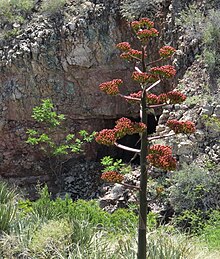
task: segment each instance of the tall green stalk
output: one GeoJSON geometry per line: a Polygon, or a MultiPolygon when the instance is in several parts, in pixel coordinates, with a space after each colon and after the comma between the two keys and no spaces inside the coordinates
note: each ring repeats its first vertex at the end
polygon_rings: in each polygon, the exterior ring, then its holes
{"type": "MultiPolygon", "coordinates": [[[[138,238],[138,251],[137,258],[140,259],[146,259],[146,254],[147,242],[146,238],[147,216],[147,199],[146,195],[147,187],[147,162],[146,158],[148,151],[148,136],[147,129],[142,133],[141,138],[141,145],[140,162],[141,172],[140,181],[139,202],[140,200],[139,209],[139,217],[138,238]]],[[[147,125],[148,114],[147,113],[146,108],[147,110],[146,93],[146,87],[143,87],[142,95],[141,100],[141,113],[142,115],[141,122],[147,125]]],[[[142,48],[142,72],[146,72],[145,62],[144,58],[145,50],[146,49],[142,48]]]]}

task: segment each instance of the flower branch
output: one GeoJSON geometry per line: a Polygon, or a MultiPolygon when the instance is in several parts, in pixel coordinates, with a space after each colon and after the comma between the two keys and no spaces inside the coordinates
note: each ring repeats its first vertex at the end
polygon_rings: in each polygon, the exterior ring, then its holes
{"type": "Polygon", "coordinates": [[[140,150],[138,149],[131,148],[127,146],[120,144],[116,142],[114,143],[116,147],[117,145],[117,147],[122,149],[128,151],[136,153],[140,153],[140,150]]]}
{"type": "Polygon", "coordinates": [[[177,134],[174,133],[169,134],[160,136],[149,137],[148,140],[150,141],[158,139],[160,139],[173,136],[177,134]]]}
{"type": "Polygon", "coordinates": [[[147,93],[149,91],[161,82],[161,80],[156,81],[153,85],[152,85],[148,88],[146,90],[147,93]]]}

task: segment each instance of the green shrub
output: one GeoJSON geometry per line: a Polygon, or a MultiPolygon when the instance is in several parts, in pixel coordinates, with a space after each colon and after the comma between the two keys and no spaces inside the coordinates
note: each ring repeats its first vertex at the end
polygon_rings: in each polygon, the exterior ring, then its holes
{"type": "Polygon", "coordinates": [[[61,174],[64,162],[68,160],[70,153],[78,154],[84,151],[82,147],[84,143],[92,142],[95,132],[88,134],[86,130],[81,130],[77,133],[78,137],[72,133],[66,134],[65,137],[63,136],[67,130],[63,127],[61,127],[62,122],[65,120],[65,116],[56,112],[54,105],[50,99],[44,99],[40,105],[33,108],[32,118],[41,125],[39,125],[27,130],[28,138],[25,142],[31,145],[39,148],[39,149],[48,160],[50,166],[50,170],[57,176],[57,181],[62,184],[61,178],[60,174],[61,174]]]}
{"type": "Polygon", "coordinates": [[[115,213],[109,214],[109,213],[102,210],[99,206],[97,202],[98,201],[89,201],[79,200],[75,202],[74,202],[73,206],[72,217],[75,219],[80,220],[84,220],[90,222],[93,226],[97,226],[100,228],[102,228],[111,232],[118,233],[126,233],[131,232],[136,229],[137,225],[137,216],[132,212],[126,209],[119,209],[114,212],[115,213]]]}
{"type": "Polygon", "coordinates": [[[71,217],[78,220],[84,220],[89,222],[94,226],[98,225],[99,227],[104,226],[106,226],[110,224],[110,214],[102,210],[99,206],[97,201],[93,200],[89,201],[79,200],[73,203],[72,214],[69,216],[73,216],[71,217]]]}
{"type": "MultiPolygon", "coordinates": [[[[23,201],[19,201],[19,208],[20,216],[27,216],[34,217],[36,221],[45,222],[48,220],[53,220],[64,219],[89,222],[93,227],[97,227],[100,229],[104,228],[110,232],[118,233],[131,232],[136,229],[137,223],[137,216],[132,212],[126,209],[119,209],[111,214],[102,210],[96,200],[84,201],[86,200],[78,200],[74,202],[67,195],[64,199],[58,198],[52,201],[47,186],[46,186],[39,190],[40,198],[34,202],[30,202],[29,200],[23,201]]],[[[152,221],[152,214],[151,216],[151,223],[152,221]]]]}
{"type": "Polygon", "coordinates": [[[198,234],[201,233],[201,232],[204,227],[206,220],[207,220],[208,212],[205,213],[200,210],[184,210],[184,211],[179,214],[181,215],[176,216],[173,221],[174,226],[176,226],[190,233],[198,234]]]}
{"type": "Polygon", "coordinates": [[[42,11],[50,15],[56,14],[66,3],[66,0],[44,0],[42,1],[42,5],[41,7],[42,11]]]}
{"type": "Polygon", "coordinates": [[[105,168],[101,171],[103,172],[114,171],[123,174],[130,173],[131,171],[131,166],[126,164],[122,162],[122,159],[115,159],[110,156],[106,156],[101,159],[101,165],[105,168]]]}
{"type": "Polygon", "coordinates": [[[175,216],[174,220],[176,224],[180,227],[188,230],[192,232],[200,232],[209,216],[211,210],[219,209],[220,199],[220,171],[218,166],[212,166],[211,169],[203,168],[192,164],[192,165],[186,167],[173,175],[172,180],[172,185],[169,190],[170,194],[170,201],[173,208],[175,212],[175,216]]]}
{"type": "Polygon", "coordinates": [[[209,72],[213,73],[216,72],[220,72],[219,68],[220,62],[219,63],[220,55],[220,11],[218,10],[211,10],[208,16],[207,22],[205,28],[204,26],[203,41],[205,45],[204,54],[205,61],[207,65],[209,72]]]}
{"type": "Polygon", "coordinates": [[[53,221],[49,221],[41,226],[36,232],[33,237],[31,243],[29,247],[31,251],[35,257],[39,256],[40,259],[41,257],[45,258],[49,258],[50,251],[51,249],[59,247],[59,249],[65,249],[65,248],[70,242],[70,238],[72,231],[70,226],[68,222],[64,220],[55,221],[51,220],[53,221]],[[46,255],[47,253],[47,257],[43,257],[45,253],[46,255]]]}
{"type": "Polygon", "coordinates": [[[202,235],[201,236],[210,249],[216,249],[220,250],[220,211],[218,210],[213,210],[215,211],[211,211],[209,215],[209,220],[206,222],[202,231],[202,235]]]}
{"type": "Polygon", "coordinates": [[[11,203],[9,202],[14,202],[14,201],[17,196],[15,189],[11,188],[4,182],[0,182],[0,203],[2,204],[11,203]]]}
{"type": "Polygon", "coordinates": [[[113,230],[117,231],[128,232],[132,233],[132,231],[136,231],[138,221],[137,217],[134,213],[129,211],[126,209],[119,209],[117,210],[111,214],[110,221],[111,224],[110,225],[113,230]]]}
{"type": "Polygon", "coordinates": [[[15,203],[16,194],[14,189],[10,189],[8,185],[6,183],[2,182],[0,182],[0,231],[9,231],[11,222],[12,222],[15,217],[17,209],[16,202],[15,203]]]}
{"type": "Polygon", "coordinates": [[[154,259],[162,258],[171,259],[177,259],[188,258],[186,257],[190,254],[191,246],[189,242],[188,243],[186,237],[182,235],[171,235],[171,236],[165,232],[161,231],[157,231],[150,233],[148,236],[148,246],[149,248],[147,252],[147,258],[154,259]]]}
{"type": "Polygon", "coordinates": [[[199,8],[197,4],[193,3],[194,4],[190,4],[186,9],[182,10],[180,14],[176,19],[176,24],[186,29],[187,29],[187,33],[192,33],[197,35],[197,37],[201,37],[202,36],[201,32],[202,33],[201,29],[203,29],[205,25],[205,17],[204,15],[199,8]]]}
{"type": "Polygon", "coordinates": [[[219,132],[220,132],[220,119],[217,117],[212,116],[214,115],[210,116],[205,114],[202,117],[202,121],[203,121],[206,127],[211,128],[211,129],[216,131],[219,132]]]}
{"type": "Polygon", "coordinates": [[[1,0],[0,3],[0,12],[1,24],[6,23],[23,22],[26,17],[26,16],[31,10],[34,6],[34,0],[1,0]]]}
{"type": "Polygon", "coordinates": [[[179,214],[186,210],[197,211],[195,210],[208,211],[211,209],[217,209],[220,203],[220,171],[218,167],[217,167],[211,171],[205,168],[199,167],[192,164],[173,174],[172,181],[172,186],[170,189],[170,201],[176,213],[179,214]]]}

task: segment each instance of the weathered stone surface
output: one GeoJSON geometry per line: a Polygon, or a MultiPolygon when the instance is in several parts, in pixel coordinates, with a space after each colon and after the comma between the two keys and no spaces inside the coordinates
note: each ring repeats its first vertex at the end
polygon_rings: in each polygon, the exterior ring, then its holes
{"type": "Polygon", "coordinates": [[[125,22],[119,19],[116,4],[111,1],[94,6],[92,2],[87,1],[85,6],[82,0],[81,13],[72,16],[70,11],[65,10],[55,21],[41,16],[35,17],[30,23],[23,27],[20,35],[0,45],[0,120],[0,151],[1,155],[0,168],[0,174],[6,177],[31,174],[41,174],[46,170],[36,162],[38,166],[33,163],[40,156],[31,151],[24,142],[26,138],[26,129],[34,124],[31,120],[32,107],[39,104],[41,98],[52,98],[58,110],[66,115],[69,120],[68,128],[75,131],[84,128],[90,131],[105,127],[105,119],[116,118],[123,114],[130,116],[133,112],[126,103],[119,102],[118,98],[110,98],[99,91],[98,85],[102,82],[123,76],[125,80],[125,91],[128,86],[126,78],[130,75],[129,67],[117,57],[116,44],[126,38],[127,26],[125,22]],[[70,15],[67,20],[63,21],[65,13],[70,15]]]}

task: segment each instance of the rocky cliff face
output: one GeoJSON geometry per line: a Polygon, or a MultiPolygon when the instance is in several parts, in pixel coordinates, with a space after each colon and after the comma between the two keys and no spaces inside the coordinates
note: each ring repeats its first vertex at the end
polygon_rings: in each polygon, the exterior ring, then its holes
{"type": "MultiPolygon", "coordinates": [[[[39,104],[41,98],[52,98],[58,110],[67,115],[68,119],[68,126],[71,131],[76,131],[83,128],[89,131],[98,130],[109,125],[115,119],[122,115],[136,118],[138,115],[132,107],[117,98],[112,98],[101,93],[97,86],[102,82],[117,78],[123,78],[126,86],[123,91],[134,88],[129,80],[132,67],[119,59],[114,45],[130,38],[130,28],[121,14],[126,15],[126,4],[131,6],[131,2],[137,6],[137,11],[142,15],[156,16],[158,30],[162,31],[161,44],[171,44],[179,49],[174,62],[178,68],[178,77],[182,77],[189,65],[193,63],[196,54],[200,52],[199,39],[181,36],[181,32],[175,24],[175,17],[185,5],[185,1],[181,2],[173,0],[150,1],[148,6],[144,1],[109,1],[70,1],[58,12],[54,16],[39,12],[40,1],[36,1],[36,5],[29,17],[28,22],[21,24],[15,23],[11,26],[19,29],[19,33],[12,37],[0,39],[0,146],[0,175],[7,178],[17,178],[34,183],[44,175],[45,180],[49,179],[47,174],[44,174],[47,168],[44,162],[38,160],[38,154],[29,149],[24,142],[26,138],[25,130],[34,124],[31,118],[32,107],[39,104]]],[[[96,158],[97,147],[91,146],[89,153],[90,157],[96,158]]]]}
{"type": "Polygon", "coordinates": [[[20,34],[7,40],[2,39],[0,43],[1,76],[0,87],[0,96],[1,100],[0,109],[0,171],[5,177],[23,175],[41,174],[45,169],[33,163],[37,156],[30,156],[30,152],[24,143],[26,137],[25,132],[28,126],[32,125],[31,116],[32,108],[39,103],[42,98],[52,98],[58,110],[67,115],[69,119],[69,130],[76,130],[84,128],[88,130],[97,130],[106,125],[105,121],[125,114],[131,116],[132,112],[126,104],[119,102],[117,98],[109,98],[101,94],[97,86],[102,82],[123,75],[125,80],[129,73],[128,67],[116,57],[115,44],[126,38],[127,28],[126,22],[118,18],[117,1],[107,1],[102,4],[95,5],[88,1],[81,1],[79,15],[73,4],[68,6],[58,13],[57,17],[34,14],[29,23],[22,26],[20,34]]]}

